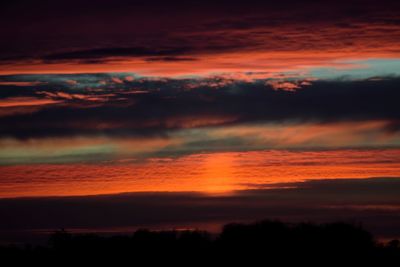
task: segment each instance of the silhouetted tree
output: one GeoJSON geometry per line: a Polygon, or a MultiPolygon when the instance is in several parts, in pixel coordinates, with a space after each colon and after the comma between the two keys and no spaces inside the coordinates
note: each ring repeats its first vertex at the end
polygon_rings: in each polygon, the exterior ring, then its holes
{"type": "Polygon", "coordinates": [[[138,230],[131,235],[123,235],[108,237],[91,234],[72,234],[62,229],[51,235],[48,246],[27,246],[23,247],[13,246],[6,246],[0,247],[0,256],[3,261],[9,260],[20,263],[29,264],[38,263],[56,266],[68,264],[73,265],[87,263],[88,265],[108,263],[114,265],[125,263],[167,264],[191,266],[209,265],[212,263],[224,265],[231,264],[241,264],[246,266],[263,265],[268,265],[276,262],[281,264],[290,263],[324,266],[329,265],[344,265],[349,263],[380,266],[400,263],[400,242],[396,240],[391,241],[384,245],[375,242],[371,234],[358,225],[341,223],[319,224],[306,223],[294,224],[287,224],[277,221],[264,221],[251,224],[229,224],[224,227],[221,233],[213,238],[211,234],[203,231],[160,231],[138,230]]]}

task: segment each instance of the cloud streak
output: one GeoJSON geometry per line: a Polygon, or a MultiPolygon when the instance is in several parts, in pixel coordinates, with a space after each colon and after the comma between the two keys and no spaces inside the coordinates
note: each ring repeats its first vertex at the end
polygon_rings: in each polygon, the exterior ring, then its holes
{"type": "Polygon", "coordinates": [[[0,47],[0,61],[8,68],[2,68],[2,73],[52,73],[131,71],[153,76],[204,75],[217,72],[276,71],[303,69],[309,66],[335,66],[337,60],[377,58],[398,58],[400,54],[398,46],[400,26],[398,19],[400,7],[397,1],[387,0],[377,2],[372,0],[364,1],[352,0],[345,3],[334,1],[325,1],[324,5],[311,1],[300,4],[292,0],[286,0],[281,3],[273,3],[269,1],[251,1],[245,6],[224,1],[217,4],[210,1],[184,3],[180,1],[165,2],[156,0],[151,5],[138,1],[119,0],[112,4],[99,1],[94,9],[75,1],[62,1],[56,6],[50,3],[38,4],[31,0],[20,3],[7,3],[0,17],[3,27],[0,32],[4,41],[0,47]],[[57,17],[61,9],[70,11],[57,17]],[[30,39],[29,45],[21,40],[30,39]]]}
{"type": "Polygon", "coordinates": [[[392,77],[375,80],[344,80],[290,81],[286,82],[263,80],[247,81],[213,78],[206,80],[186,79],[151,79],[143,78],[130,81],[124,80],[116,81],[106,76],[97,76],[83,75],[80,79],[89,79],[84,85],[81,80],[72,86],[62,81],[70,76],[49,76],[56,81],[43,85],[16,90],[6,87],[0,94],[6,97],[2,100],[4,108],[14,105],[42,105],[41,109],[31,114],[11,114],[0,117],[0,137],[29,138],[54,137],[88,135],[129,136],[167,135],[170,131],[202,127],[235,125],[246,123],[277,123],[281,124],[354,122],[371,121],[385,121],[390,125],[399,120],[400,115],[396,100],[400,97],[398,92],[399,78],[392,77]],[[276,88],[295,83],[296,89],[291,86],[289,91],[276,88]]]}
{"type": "MultiPolygon", "coordinates": [[[[111,141],[77,139],[79,140],[47,140],[47,143],[31,142],[19,148],[15,143],[9,141],[14,150],[4,145],[4,149],[0,155],[2,157],[6,156],[9,164],[1,166],[2,180],[0,187],[0,197],[41,196],[60,196],[110,194],[125,192],[161,192],[194,191],[212,194],[221,193],[229,194],[236,190],[275,187],[283,183],[297,182],[313,179],[333,179],[377,177],[397,177],[400,169],[400,149],[353,149],[290,151],[280,149],[256,151],[251,146],[240,152],[219,152],[218,148],[206,153],[195,153],[194,148],[186,155],[174,157],[174,152],[167,149],[160,154],[159,150],[174,144],[178,140],[127,140],[111,141]],[[152,155],[142,159],[140,154],[152,155]],[[58,150],[50,145],[58,143],[58,150]],[[21,154],[25,155],[26,159],[17,157],[21,154]],[[12,165],[13,156],[17,158],[12,165]]],[[[289,183],[283,187],[292,187],[289,183]]]]}
{"type": "Polygon", "coordinates": [[[250,221],[264,219],[279,219],[290,222],[309,221],[318,222],[335,221],[362,222],[364,226],[379,237],[395,237],[400,235],[399,229],[395,226],[400,220],[398,209],[400,205],[398,197],[400,190],[399,179],[393,178],[373,178],[357,180],[352,179],[336,180],[323,180],[288,184],[289,188],[264,189],[243,191],[239,191],[229,196],[210,196],[194,193],[144,193],[77,197],[1,199],[0,204],[0,212],[2,216],[0,223],[1,232],[36,230],[51,230],[63,227],[69,230],[90,229],[106,230],[115,229],[122,231],[139,228],[144,226],[155,229],[169,229],[175,227],[194,227],[198,226],[215,230],[217,225],[233,221],[250,221]]]}

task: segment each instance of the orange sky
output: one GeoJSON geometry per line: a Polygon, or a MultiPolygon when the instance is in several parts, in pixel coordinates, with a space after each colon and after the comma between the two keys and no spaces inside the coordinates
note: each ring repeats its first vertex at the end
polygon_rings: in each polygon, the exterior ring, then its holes
{"type": "Polygon", "coordinates": [[[270,184],[304,181],[310,179],[326,179],[384,177],[400,177],[400,149],[386,149],[382,150],[341,150],[305,152],[272,151],[214,153],[196,154],[179,158],[161,158],[149,159],[143,162],[118,162],[103,164],[47,164],[4,166],[0,167],[3,178],[0,187],[0,197],[43,196],[87,195],[148,191],[196,191],[206,193],[228,193],[235,190],[256,188],[270,184]]]}
{"type": "Polygon", "coordinates": [[[208,76],[224,74],[232,78],[244,79],[271,78],[278,76],[284,72],[291,72],[304,73],[311,69],[326,67],[341,69],[362,68],[367,67],[358,64],[346,63],[346,61],[376,59],[396,59],[400,57],[400,52],[393,47],[385,47],[379,46],[379,48],[368,50],[351,51],[333,49],[323,50],[289,51],[243,51],[215,54],[208,54],[196,55],[195,60],[169,61],[149,61],[142,58],[129,57],[123,58],[109,58],[102,64],[96,63],[94,64],[70,61],[68,62],[54,62],[49,64],[45,62],[37,61],[32,61],[8,64],[0,69],[0,75],[17,74],[57,74],[117,72],[130,72],[145,76],[178,77],[190,75],[208,76]],[[254,74],[248,76],[243,73],[254,72],[254,74]]]}
{"type": "Polygon", "coordinates": [[[71,0],[55,3],[26,1],[22,4],[9,1],[0,12],[0,37],[0,167],[2,175],[0,183],[0,197],[99,194],[138,191],[190,191],[213,192],[238,190],[264,184],[323,178],[362,178],[382,176],[399,177],[400,116],[397,105],[400,70],[400,47],[399,4],[392,0],[385,4],[331,1],[310,1],[305,4],[298,1],[251,1],[245,4],[233,1],[153,2],[99,1],[95,4],[71,0]]]}

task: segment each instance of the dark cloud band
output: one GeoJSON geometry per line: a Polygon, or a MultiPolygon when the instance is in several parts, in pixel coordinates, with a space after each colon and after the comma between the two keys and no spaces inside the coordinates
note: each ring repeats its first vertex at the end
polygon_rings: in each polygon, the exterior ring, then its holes
{"type": "Polygon", "coordinates": [[[130,227],[134,229],[144,224],[148,227],[164,228],[179,225],[218,224],[234,221],[249,221],[269,218],[294,222],[305,221],[321,222],[336,221],[363,222],[364,226],[371,230],[380,237],[393,237],[400,236],[399,228],[395,226],[400,222],[399,212],[400,204],[398,196],[400,192],[400,180],[396,178],[372,178],[370,179],[351,179],[320,181],[314,181],[290,184],[291,189],[277,189],[240,191],[230,196],[210,196],[194,193],[140,193],[77,197],[59,197],[7,199],[0,200],[0,213],[2,217],[0,224],[0,231],[20,231],[45,229],[49,230],[63,227],[67,229],[126,229],[130,227]]]}
{"type": "Polygon", "coordinates": [[[388,125],[384,130],[393,134],[400,117],[398,106],[400,79],[391,78],[355,81],[349,80],[315,81],[293,92],[275,88],[264,80],[256,80],[252,82],[235,81],[224,79],[190,79],[186,80],[160,79],[127,79],[124,73],[118,79],[106,75],[58,76],[51,77],[46,84],[14,88],[7,86],[0,93],[5,101],[33,98],[51,99],[55,104],[39,106],[36,111],[22,112],[25,107],[20,107],[18,112],[12,112],[0,117],[0,137],[33,138],[60,136],[93,135],[124,136],[140,136],[165,135],[170,131],[189,128],[259,122],[268,123],[326,123],[346,121],[363,121],[376,120],[387,121],[388,125]],[[75,79],[73,84],[70,79],[75,79]]]}

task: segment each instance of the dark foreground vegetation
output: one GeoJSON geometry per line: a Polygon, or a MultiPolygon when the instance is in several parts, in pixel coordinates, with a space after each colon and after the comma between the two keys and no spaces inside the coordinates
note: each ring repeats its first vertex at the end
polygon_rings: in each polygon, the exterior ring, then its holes
{"type": "Polygon", "coordinates": [[[50,238],[48,246],[4,246],[0,248],[0,255],[2,263],[7,262],[7,266],[13,263],[18,263],[60,266],[68,265],[73,266],[85,263],[90,265],[104,263],[114,266],[147,266],[155,264],[177,266],[205,266],[219,264],[223,266],[227,264],[239,264],[243,266],[276,266],[276,262],[281,264],[290,263],[303,263],[321,266],[344,266],[352,262],[358,266],[366,265],[383,266],[400,266],[400,248],[399,241],[395,240],[385,243],[377,243],[370,233],[358,226],[343,223],[321,224],[286,224],[275,221],[266,221],[252,224],[227,224],[219,235],[213,236],[206,232],[198,231],[155,231],[139,230],[131,235],[108,237],[89,234],[71,234],[64,231],[59,231],[53,234],[50,238]]]}

